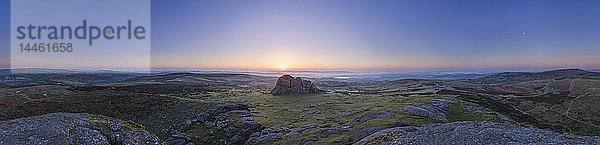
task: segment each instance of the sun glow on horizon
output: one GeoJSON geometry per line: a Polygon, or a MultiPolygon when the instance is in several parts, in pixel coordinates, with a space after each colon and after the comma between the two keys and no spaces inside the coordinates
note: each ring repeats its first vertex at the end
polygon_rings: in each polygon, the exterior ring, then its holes
{"type": "Polygon", "coordinates": [[[281,71],[282,71],[286,70],[289,66],[287,63],[279,63],[278,66],[281,71]]]}

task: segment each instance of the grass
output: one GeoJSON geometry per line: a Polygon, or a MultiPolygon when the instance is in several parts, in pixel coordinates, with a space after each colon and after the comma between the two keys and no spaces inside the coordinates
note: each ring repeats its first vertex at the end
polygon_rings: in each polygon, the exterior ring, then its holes
{"type": "Polygon", "coordinates": [[[119,126],[119,129],[127,131],[135,131],[133,132],[144,130],[144,128],[134,123],[134,122],[129,121],[125,123],[124,123],[119,126]]]}
{"type": "Polygon", "coordinates": [[[477,112],[465,113],[464,103],[465,105],[466,103],[467,102],[460,101],[450,107],[452,108],[446,113],[446,114],[449,120],[449,122],[468,121],[484,121],[499,122],[503,122],[497,115],[489,110],[482,110],[485,112],[477,112]]]}
{"type": "MultiPolygon", "coordinates": [[[[131,121],[143,125],[145,129],[164,140],[171,134],[163,130],[179,123],[189,121],[198,110],[202,110],[213,104],[234,103],[246,103],[250,105],[252,112],[258,112],[254,119],[266,128],[273,127],[293,126],[301,129],[300,135],[290,138],[280,138],[264,144],[295,144],[303,142],[306,138],[315,138],[305,142],[308,144],[348,144],[360,138],[350,134],[332,134],[324,138],[319,138],[314,134],[326,128],[342,131],[351,131],[360,132],[362,128],[375,128],[384,129],[398,124],[409,125],[420,125],[434,122],[431,118],[407,115],[397,110],[407,105],[404,103],[415,103],[426,104],[433,99],[448,97],[441,95],[414,95],[424,93],[435,94],[436,90],[427,89],[414,92],[394,92],[374,94],[357,94],[331,93],[276,95],[264,94],[267,90],[233,87],[210,87],[192,86],[177,88],[171,86],[140,86],[109,90],[78,91],[64,88],[62,97],[52,98],[48,100],[37,100],[21,105],[14,105],[2,107],[15,115],[7,118],[19,117],[26,112],[38,112],[42,114],[53,112],[83,112],[108,116],[131,121]],[[359,118],[378,112],[390,112],[395,114],[390,118],[379,118],[356,123],[351,123],[359,118]],[[149,87],[155,90],[150,92],[142,91],[149,87]],[[173,91],[177,89],[189,89],[191,90],[173,91]],[[16,110],[20,108],[26,108],[32,110],[16,110]],[[159,90],[164,87],[168,88],[159,90]]],[[[224,132],[214,127],[195,123],[187,128],[180,128],[176,130],[185,133],[197,144],[209,143],[227,138],[224,132]],[[210,134],[215,137],[209,138],[210,134]]],[[[498,121],[492,114],[486,112],[464,114],[463,104],[452,104],[453,108],[447,114],[450,121],[498,121]]],[[[136,131],[143,128],[132,123],[121,124],[120,129],[136,131]]],[[[90,119],[100,128],[107,128],[106,124],[99,120],[90,119]]],[[[229,125],[242,125],[236,121],[229,125]]]]}
{"type": "MultiPolygon", "coordinates": [[[[376,128],[386,128],[397,124],[414,125],[428,124],[433,122],[431,118],[407,115],[396,110],[407,105],[403,103],[424,103],[435,98],[447,98],[446,96],[436,95],[425,96],[421,95],[376,94],[368,94],[364,95],[335,93],[313,94],[296,94],[275,96],[273,95],[256,93],[251,95],[239,98],[257,106],[253,110],[259,112],[262,117],[255,117],[255,119],[266,127],[276,127],[292,125],[298,127],[309,125],[324,128],[336,128],[344,130],[349,130],[353,128],[367,127],[376,128]],[[350,128],[346,128],[348,123],[363,116],[380,111],[392,112],[396,114],[391,118],[383,118],[368,120],[350,128]],[[320,114],[309,114],[314,111],[320,111],[320,114]]],[[[302,142],[306,138],[317,138],[305,143],[309,144],[343,144],[353,142],[356,138],[351,135],[331,135],[326,138],[319,138],[310,134],[320,131],[316,129],[305,129],[300,136],[294,138],[288,139],[283,138],[267,144],[281,144],[302,142]]],[[[448,116],[451,122],[456,121],[500,121],[499,117],[494,117],[495,114],[488,112],[464,113],[463,103],[452,104],[452,109],[448,112],[448,116]]]]}
{"type": "Polygon", "coordinates": [[[222,139],[226,139],[225,133],[210,126],[198,125],[194,125],[186,131],[185,130],[186,135],[191,138],[192,142],[205,144],[210,143],[214,141],[218,141],[222,139]],[[210,138],[208,137],[211,135],[211,131],[214,137],[210,138]],[[206,139],[206,140],[203,139],[207,138],[206,139]]]}

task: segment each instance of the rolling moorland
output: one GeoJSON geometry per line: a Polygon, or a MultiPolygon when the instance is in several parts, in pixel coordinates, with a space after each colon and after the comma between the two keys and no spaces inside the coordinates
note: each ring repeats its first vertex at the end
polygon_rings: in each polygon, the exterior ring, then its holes
{"type": "Polygon", "coordinates": [[[384,144],[429,143],[571,143],[575,144],[600,142],[600,85],[600,73],[577,69],[564,69],[539,72],[507,72],[467,79],[443,80],[405,79],[390,81],[349,81],[327,78],[308,78],[326,92],[320,93],[276,95],[270,94],[278,78],[244,74],[213,73],[209,74],[185,73],[140,74],[107,71],[87,72],[49,70],[45,71],[25,71],[0,74],[0,144],[46,143],[57,144],[74,144],[91,141],[96,144],[384,144]]]}

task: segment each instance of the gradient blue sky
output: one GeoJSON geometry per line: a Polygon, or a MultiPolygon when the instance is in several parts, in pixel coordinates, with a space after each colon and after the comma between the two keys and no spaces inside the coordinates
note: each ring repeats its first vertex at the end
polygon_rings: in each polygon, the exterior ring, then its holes
{"type": "MultiPolygon", "coordinates": [[[[312,0],[306,1],[256,0],[242,1],[152,0],[152,66],[157,68],[236,69],[276,69],[283,65],[292,69],[395,69],[454,68],[547,68],[581,67],[586,68],[600,67],[600,1],[557,1],[543,0],[535,1],[513,0],[504,1],[472,0],[379,0],[375,1],[357,0],[312,0]]],[[[8,49],[9,21],[0,21],[0,47],[8,49]]],[[[8,2],[3,0],[0,4],[0,19],[9,20],[8,2]]],[[[0,57],[7,58],[7,51],[3,49],[0,57]]]]}
{"type": "Polygon", "coordinates": [[[10,57],[10,48],[9,50],[10,44],[10,1],[6,0],[4,1],[0,1],[0,68],[5,68],[9,67],[10,57]]]}

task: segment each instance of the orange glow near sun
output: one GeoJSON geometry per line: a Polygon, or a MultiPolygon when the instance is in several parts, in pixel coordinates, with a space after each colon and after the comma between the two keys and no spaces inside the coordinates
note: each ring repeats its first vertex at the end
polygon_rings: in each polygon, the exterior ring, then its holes
{"type": "Polygon", "coordinates": [[[278,66],[281,71],[283,71],[289,67],[290,66],[286,63],[280,63],[278,66]]]}

